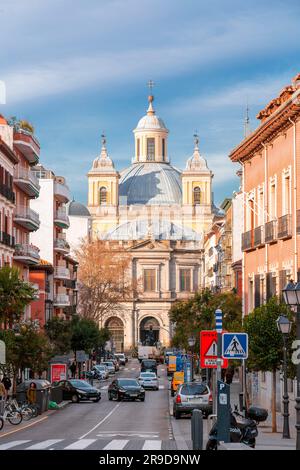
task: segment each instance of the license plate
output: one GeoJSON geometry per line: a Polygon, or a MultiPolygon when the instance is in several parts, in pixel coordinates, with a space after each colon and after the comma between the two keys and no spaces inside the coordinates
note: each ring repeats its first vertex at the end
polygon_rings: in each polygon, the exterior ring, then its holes
{"type": "Polygon", "coordinates": [[[133,397],[137,397],[139,395],[135,394],[132,394],[129,396],[133,397]]]}
{"type": "Polygon", "coordinates": [[[202,398],[189,398],[188,401],[192,403],[202,403],[203,399],[202,401],[202,398]]]}

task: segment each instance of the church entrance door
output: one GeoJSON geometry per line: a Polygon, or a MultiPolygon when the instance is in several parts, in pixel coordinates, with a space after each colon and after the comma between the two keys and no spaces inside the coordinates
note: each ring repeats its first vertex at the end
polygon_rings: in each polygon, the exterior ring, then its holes
{"type": "Polygon", "coordinates": [[[160,328],[158,320],[153,317],[146,317],[141,321],[140,326],[140,342],[145,346],[155,346],[157,342],[159,339],[159,332],[160,328]]]}
{"type": "Polygon", "coordinates": [[[122,321],[122,320],[117,317],[112,317],[107,320],[107,321],[105,325],[108,329],[111,335],[111,338],[115,352],[123,352],[124,350],[124,325],[122,321]]]}

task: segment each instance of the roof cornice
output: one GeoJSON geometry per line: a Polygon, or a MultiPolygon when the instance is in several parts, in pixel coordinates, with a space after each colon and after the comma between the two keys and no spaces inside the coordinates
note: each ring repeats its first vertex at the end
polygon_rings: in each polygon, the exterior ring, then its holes
{"type": "Polygon", "coordinates": [[[0,151],[14,164],[20,163],[19,162],[19,160],[17,156],[11,148],[2,140],[1,135],[0,137],[0,151]]]}

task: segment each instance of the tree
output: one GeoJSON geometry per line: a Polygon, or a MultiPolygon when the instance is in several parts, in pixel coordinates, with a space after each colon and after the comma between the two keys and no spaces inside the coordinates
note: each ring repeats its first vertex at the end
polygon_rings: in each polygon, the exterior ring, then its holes
{"type": "Polygon", "coordinates": [[[79,350],[83,350],[87,353],[90,353],[92,349],[96,349],[100,346],[104,336],[100,334],[100,331],[98,326],[92,319],[76,317],[72,319],[72,322],[71,329],[72,327],[71,345],[72,350],[75,352],[79,350]]]}
{"type": "Polygon", "coordinates": [[[30,368],[40,376],[48,367],[48,362],[53,353],[50,343],[45,334],[38,329],[36,323],[30,321],[26,321],[19,324],[18,334],[11,330],[0,330],[0,338],[6,343],[6,360],[5,371],[13,376],[13,389],[15,392],[16,380],[18,373],[26,368],[30,368]]]}
{"type": "Polygon", "coordinates": [[[97,322],[102,326],[103,317],[107,313],[113,314],[121,309],[121,302],[130,299],[137,288],[133,283],[128,271],[130,264],[130,254],[118,243],[113,244],[100,240],[90,242],[83,242],[77,253],[79,264],[78,278],[79,282],[79,310],[82,315],[97,322]]]}
{"type": "MultiPolygon", "coordinates": [[[[248,370],[268,372],[272,372],[272,395],[271,400],[272,422],[272,432],[277,432],[276,411],[276,373],[283,361],[283,347],[282,334],[278,331],[276,321],[279,315],[286,314],[292,320],[292,315],[289,309],[285,304],[281,304],[275,296],[265,304],[253,310],[253,312],[246,316],[244,320],[244,327],[249,336],[249,357],[247,361],[248,370]]],[[[295,324],[289,337],[289,343],[291,343],[295,337],[295,324]]]]}
{"type": "Polygon", "coordinates": [[[71,348],[72,326],[71,322],[58,317],[54,317],[47,322],[45,326],[45,331],[53,347],[54,354],[66,354],[70,352],[71,348]]]}
{"type": "Polygon", "coordinates": [[[172,340],[174,346],[188,348],[188,336],[195,335],[197,339],[196,348],[199,348],[199,332],[207,329],[209,330],[215,328],[215,322],[214,313],[217,308],[221,308],[223,312],[223,320],[224,328],[228,330],[240,331],[242,327],[241,300],[236,294],[232,292],[220,293],[214,294],[208,288],[200,292],[196,292],[194,296],[187,300],[183,301],[179,301],[174,304],[170,310],[169,315],[171,322],[175,324],[175,333],[172,340]]]}
{"type": "Polygon", "coordinates": [[[5,266],[0,269],[0,329],[3,324],[5,330],[8,326],[12,326],[13,322],[18,321],[21,317],[26,306],[35,299],[36,291],[30,284],[20,279],[20,273],[18,269],[14,267],[5,266]]]}

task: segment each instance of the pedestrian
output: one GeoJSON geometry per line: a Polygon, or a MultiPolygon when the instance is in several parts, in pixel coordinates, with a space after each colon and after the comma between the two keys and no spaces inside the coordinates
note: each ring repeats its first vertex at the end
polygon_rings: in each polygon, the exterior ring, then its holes
{"type": "Polygon", "coordinates": [[[0,400],[4,400],[6,397],[6,391],[5,387],[1,381],[0,384],[0,400]]]}
{"type": "Polygon", "coordinates": [[[6,392],[6,396],[7,398],[10,389],[12,385],[12,383],[9,377],[5,374],[2,380],[2,384],[4,385],[6,392]]]}
{"type": "Polygon", "coordinates": [[[28,389],[26,394],[28,402],[28,403],[33,404],[37,403],[36,402],[36,384],[33,382],[31,382],[28,389]]]}
{"type": "Polygon", "coordinates": [[[75,378],[76,368],[76,364],[73,360],[73,362],[70,366],[69,368],[71,372],[71,377],[74,378],[75,378]]]}

